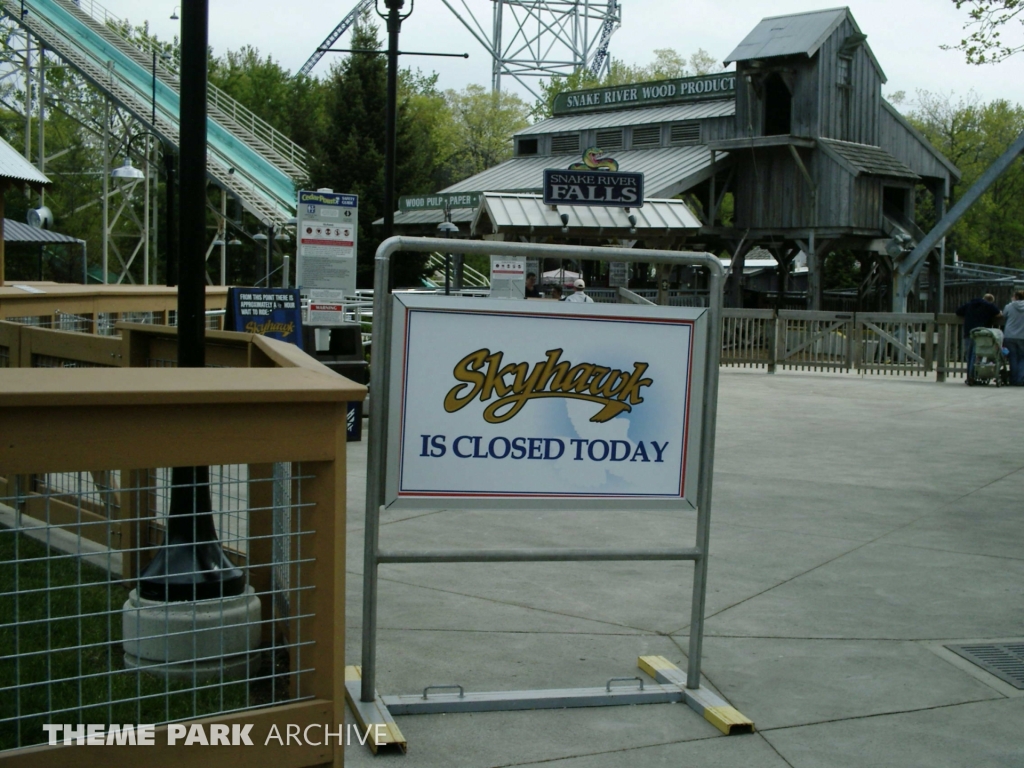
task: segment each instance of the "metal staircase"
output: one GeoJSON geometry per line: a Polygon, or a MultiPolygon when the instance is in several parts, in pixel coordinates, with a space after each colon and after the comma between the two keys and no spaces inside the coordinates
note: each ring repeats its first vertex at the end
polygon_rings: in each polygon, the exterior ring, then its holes
{"type": "MultiPolygon", "coordinates": [[[[172,147],[177,148],[179,135],[179,82],[176,74],[156,59],[157,82],[155,104],[152,90],[153,52],[124,39],[113,27],[121,21],[93,0],[24,0],[25,16],[21,15],[22,0],[0,0],[0,8],[110,99],[172,147]]],[[[208,93],[208,151],[207,172],[210,179],[240,200],[243,206],[263,222],[281,226],[295,213],[295,184],[306,177],[307,156],[303,150],[249,110],[212,86],[208,93]]]]}

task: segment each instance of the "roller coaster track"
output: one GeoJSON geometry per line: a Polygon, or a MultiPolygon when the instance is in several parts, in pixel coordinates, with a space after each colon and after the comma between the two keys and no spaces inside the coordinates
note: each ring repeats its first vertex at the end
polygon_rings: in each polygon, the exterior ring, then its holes
{"type": "MultiPolygon", "coordinates": [[[[121,37],[114,27],[119,20],[92,0],[24,0],[25,16],[21,15],[22,0],[0,0],[0,6],[12,19],[121,108],[176,150],[179,138],[179,81],[177,75],[157,59],[156,74],[155,122],[152,83],[153,52],[121,37]]],[[[295,213],[295,185],[306,178],[307,157],[304,151],[260,118],[213,86],[208,90],[208,177],[262,221],[280,226],[295,213]]]]}

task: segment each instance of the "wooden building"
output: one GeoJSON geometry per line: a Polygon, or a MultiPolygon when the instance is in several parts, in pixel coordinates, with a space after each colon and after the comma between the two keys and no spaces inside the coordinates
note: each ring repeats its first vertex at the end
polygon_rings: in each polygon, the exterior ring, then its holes
{"type": "MultiPolygon", "coordinates": [[[[513,158],[444,190],[436,197],[479,200],[484,192],[539,194],[545,168],[567,168],[592,146],[616,160],[620,170],[644,172],[647,198],[682,197],[692,205],[702,226],[662,235],[676,247],[699,248],[732,254],[732,303],[740,303],[745,253],[757,246],[774,253],[783,276],[797,253],[806,253],[809,271],[808,307],[820,307],[822,260],[838,249],[857,252],[862,261],[891,276],[894,264],[924,235],[913,224],[916,192],[927,188],[937,201],[940,215],[958,171],[881,96],[885,73],[848,7],[762,19],[724,61],[736,70],[698,77],[564,93],[555,101],[554,116],[515,134],[513,158]],[[722,218],[725,194],[732,194],[731,220],[722,218]]],[[[438,208],[400,212],[395,224],[405,232],[428,233],[444,215],[438,208]]],[[[606,232],[580,226],[548,240],[589,241],[612,240],[606,232]]],[[[477,205],[451,209],[452,220],[467,232],[479,218],[477,205]]],[[[932,288],[941,296],[941,261],[937,253],[931,260],[932,288]]],[[[522,231],[496,229],[474,235],[522,237],[522,231]]],[[[635,247],[655,247],[640,238],[635,247]]]]}

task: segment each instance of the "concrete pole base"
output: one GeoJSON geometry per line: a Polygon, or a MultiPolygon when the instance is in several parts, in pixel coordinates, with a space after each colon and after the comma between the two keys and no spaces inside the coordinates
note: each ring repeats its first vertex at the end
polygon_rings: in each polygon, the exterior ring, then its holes
{"type": "Polygon", "coordinates": [[[191,602],[175,602],[167,603],[140,598],[133,589],[123,607],[122,617],[124,658],[125,667],[129,669],[139,668],[158,677],[177,680],[244,679],[255,671],[258,660],[254,651],[258,648],[261,634],[261,603],[251,586],[240,596],[191,602]]]}

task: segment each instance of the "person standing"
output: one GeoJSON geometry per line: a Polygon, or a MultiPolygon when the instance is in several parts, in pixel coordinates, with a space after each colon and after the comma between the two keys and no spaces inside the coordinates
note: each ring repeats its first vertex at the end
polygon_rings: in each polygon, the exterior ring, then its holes
{"type": "Polygon", "coordinates": [[[533,298],[543,298],[541,291],[536,286],[537,277],[536,273],[531,272],[526,275],[525,284],[524,298],[528,299],[533,298]]]}
{"type": "Polygon", "coordinates": [[[1013,300],[1005,306],[1002,313],[1005,319],[1003,345],[1009,351],[1010,381],[1012,386],[1024,386],[1024,290],[1016,290],[1013,296],[1013,300]]]}
{"type": "Polygon", "coordinates": [[[563,301],[577,303],[594,303],[592,298],[588,296],[585,292],[586,285],[584,280],[580,279],[576,279],[574,283],[574,293],[566,297],[563,301]]]}
{"type": "Polygon", "coordinates": [[[1000,311],[994,302],[996,297],[989,293],[980,298],[976,298],[964,304],[956,310],[956,314],[963,318],[963,333],[964,353],[967,364],[967,376],[966,383],[970,385],[974,383],[974,343],[970,333],[976,328],[987,328],[1003,317],[1000,311]]]}

